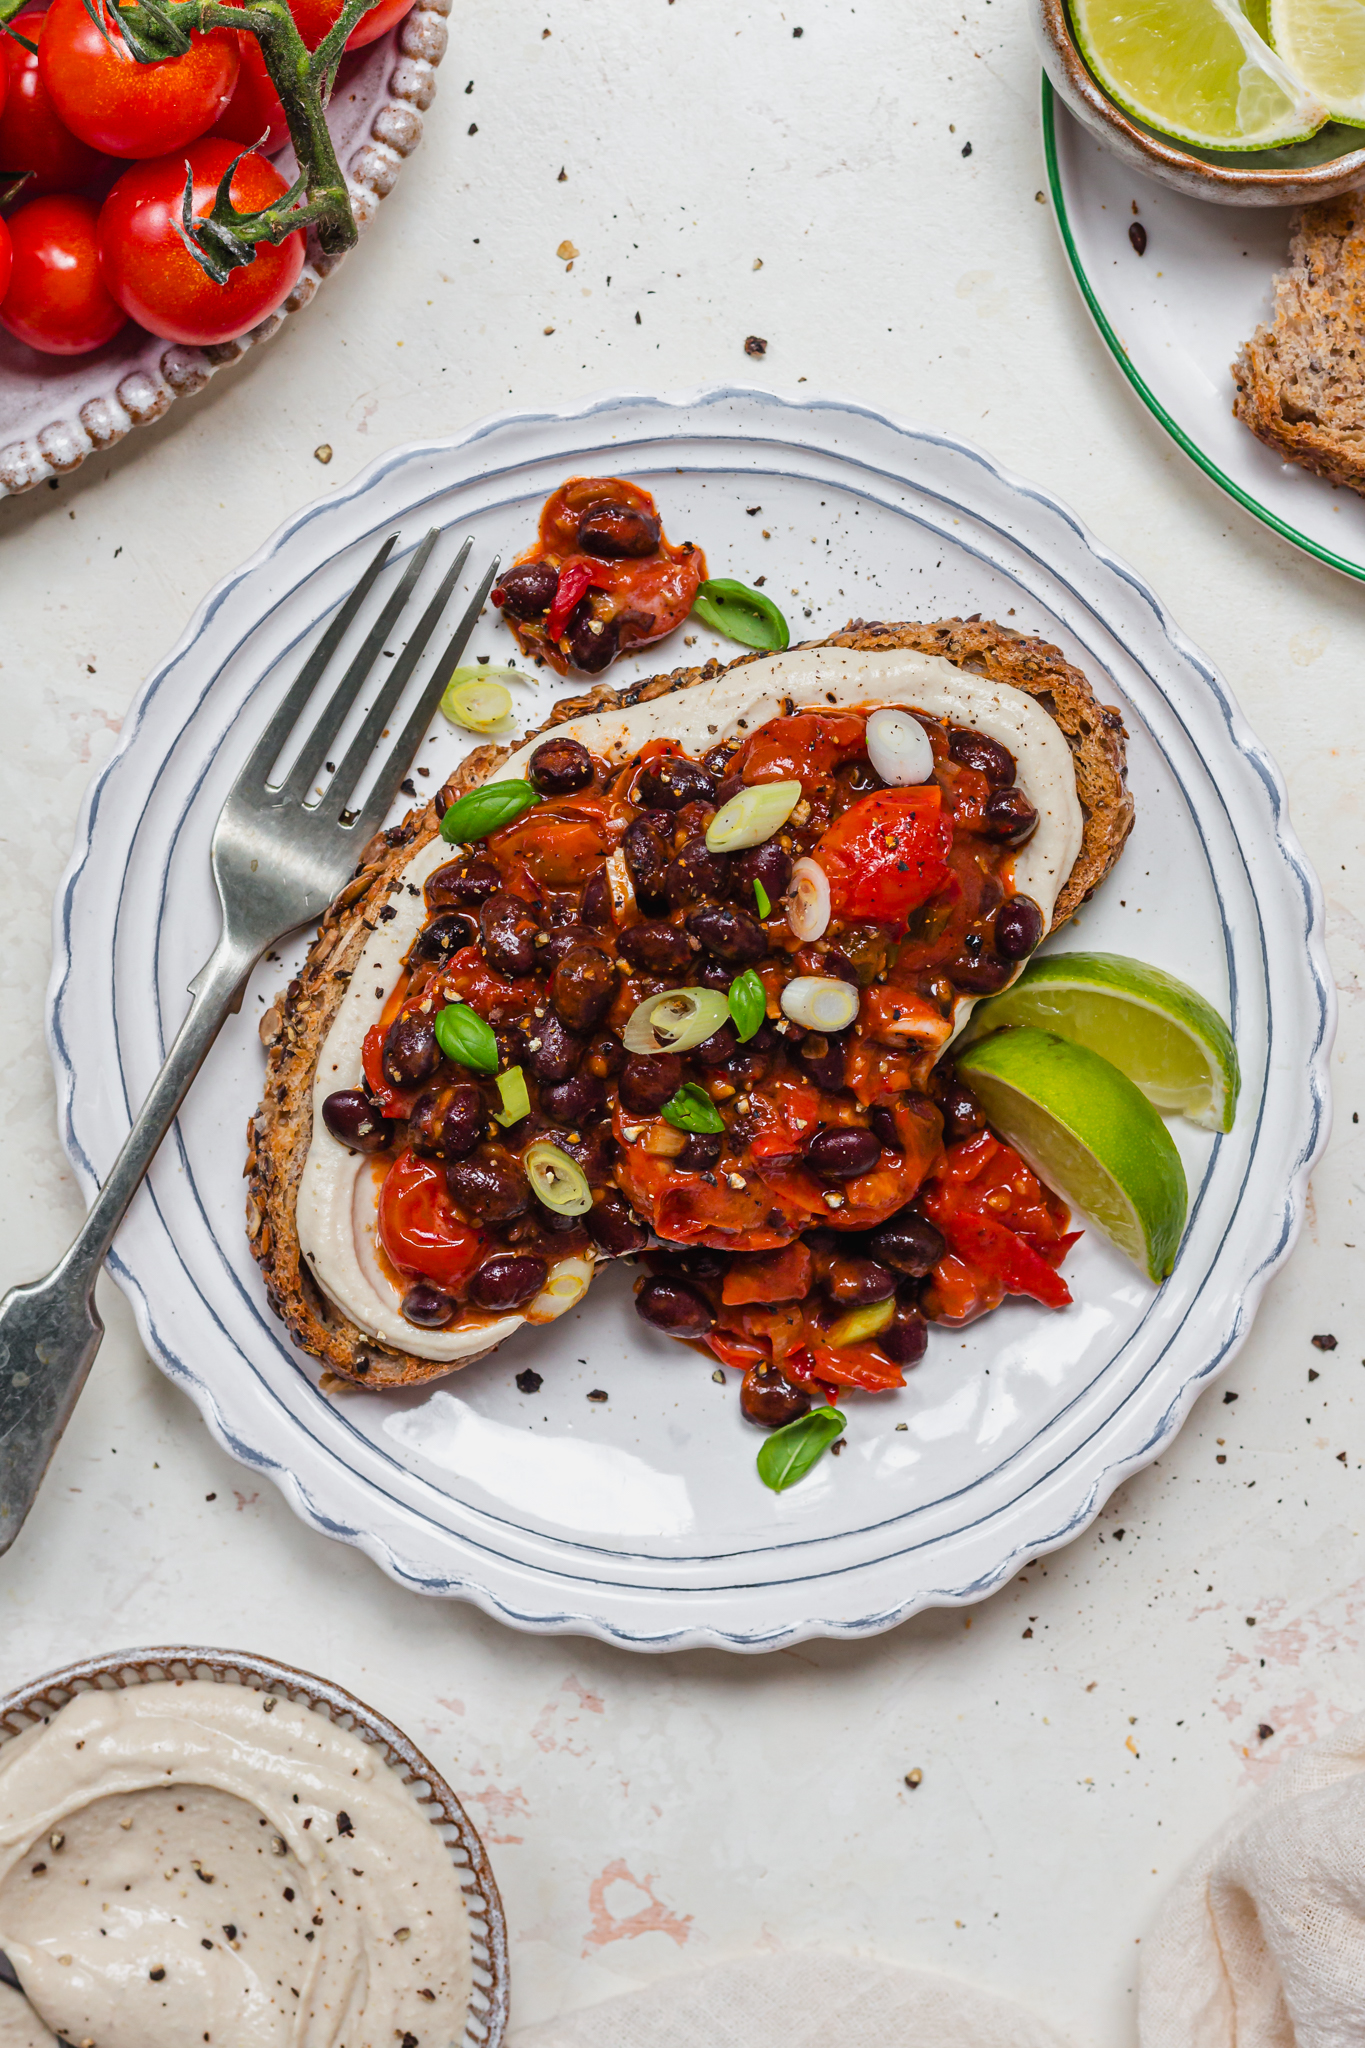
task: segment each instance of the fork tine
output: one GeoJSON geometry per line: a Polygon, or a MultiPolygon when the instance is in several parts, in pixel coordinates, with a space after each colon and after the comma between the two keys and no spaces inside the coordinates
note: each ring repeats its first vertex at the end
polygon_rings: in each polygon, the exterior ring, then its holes
{"type": "Polygon", "coordinates": [[[340,607],[266,727],[238,775],[231,794],[259,788],[345,634],[399,537],[394,531],[384,541],[346,600],[340,607]]]}
{"type": "Polygon", "coordinates": [[[268,794],[273,806],[302,801],[308,792],[370,672],[420,576],[440,533],[433,527],[415,551],[403,575],[365,639],[363,645],[332,692],[313,727],[303,741],[293,767],[280,785],[269,787],[268,794]]]}
{"type": "Polygon", "coordinates": [[[478,620],[500,567],[500,557],[495,556],[415,707],[393,743],[365,804],[353,823],[362,845],[377,829],[388,810],[404,776],[409,772],[413,753],[478,620]]]}
{"type": "Polygon", "coordinates": [[[328,795],[345,801],[353,792],[369,762],[376,743],[401,698],[460,577],[474,543],[472,534],[465,540],[377,694],[360,727],[338,765],[328,795]]]}

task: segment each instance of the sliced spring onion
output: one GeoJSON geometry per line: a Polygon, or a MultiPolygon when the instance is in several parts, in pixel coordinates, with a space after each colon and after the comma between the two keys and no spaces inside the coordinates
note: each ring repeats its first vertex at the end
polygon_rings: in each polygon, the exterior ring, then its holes
{"type": "Polygon", "coordinates": [[[643,1054],[686,1051],[708,1040],[728,1019],[729,1010],[726,996],[718,991],[697,987],[661,991],[639,1003],[622,1031],[622,1042],[628,1052],[643,1054]]]}
{"type": "Polygon", "coordinates": [[[761,880],[755,877],[753,887],[756,905],[760,918],[766,919],[771,913],[772,907],[771,901],[761,880]]]}
{"type": "Polygon", "coordinates": [[[520,779],[482,785],[466,793],[446,810],[440,827],[441,837],[451,844],[468,844],[482,839],[515,819],[540,800],[528,782],[520,779]]]}
{"type": "Polygon", "coordinates": [[[777,832],[790,816],[802,796],[802,785],[796,779],[748,786],[720,807],[706,829],[705,844],[711,853],[736,852],[760,845],[777,832]]]}
{"type": "Polygon", "coordinates": [[[660,1113],[664,1119],[676,1129],[691,1133],[716,1134],[725,1132],[725,1124],[711,1098],[698,1083],[684,1083],[663,1107],[660,1113]]]}
{"type": "Polygon", "coordinates": [[[910,712],[884,707],[870,714],[866,727],[866,748],[871,765],[884,782],[891,786],[909,786],[927,783],[933,776],[933,752],[926,730],[910,712]]]}
{"type": "Polygon", "coordinates": [[[727,997],[729,1012],[739,1039],[743,1042],[752,1038],[765,1020],[767,996],[763,982],[754,969],[748,968],[737,976],[730,986],[727,997]]]}
{"type": "Polygon", "coordinates": [[[531,1105],[525,1077],[521,1066],[514,1066],[497,1075],[497,1084],[502,1105],[501,1109],[494,1113],[494,1120],[506,1128],[530,1114],[531,1105]]]}
{"type": "Polygon", "coordinates": [[[786,1016],[804,1028],[823,1033],[839,1032],[849,1026],[857,1016],[860,1005],[860,992],[858,988],[840,979],[820,976],[800,976],[787,983],[781,994],[781,1007],[786,1016]]]}
{"type": "Polygon", "coordinates": [[[496,1073],[498,1065],[498,1049],[495,1035],[490,1025],[467,1004],[453,1003],[443,1008],[435,1017],[434,1030],[440,1050],[448,1059],[482,1073],[496,1073]]]}
{"type": "Polygon", "coordinates": [[[770,652],[785,650],[789,645],[789,629],[786,619],[778,607],[761,592],[732,579],[708,579],[700,585],[694,603],[694,611],[713,630],[742,645],[770,652]]]}
{"type": "Polygon", "coordinates": [[[837,1349],[864,1341],[878,1334],[888,1326],[894,1318],[895,1298],[889,1298],[879,1303],[854,1309],[837,1320],[826,1333],[825,1341],[833,1348],[837,1349]]]}
{"type": "Polygon", "coordinates": [[[589,1184],[580,1167],[560,1149],[546,1141],[539,1141],[528,1148],[523,1161],[524,1169],[536,1196],[542,1204],[556,1213],[570,1216],[585,1214],[592,1208],[592,1196],[589,1184]]]}
{"type": "Polygon", "coordinates": [[[831,914],[831,901],[828,879],[822,867],[811,857],[803,857],[794,864],[788,899],[788,922],[795,936],[807,942],[820,938],[827,929],[831,914]]]}
{"type": "Polygon", "coordinates": [[[593,1264],[591,1256],[562,1259],[552,1269],[546,1285],[532,1301],[525,1312],[528,1320],[538,1323],[555,1319],[581,1300],[593,1276],[593,1264]]]}
{"type": "Polygon", "coordinates": [[[439,708],[449,721],[477,733],[489,733],[501,730],[509,721],[512,709],[512,699],[505,685],[493,671],[477,668],[457,668],[442,695],[439,708]]]}

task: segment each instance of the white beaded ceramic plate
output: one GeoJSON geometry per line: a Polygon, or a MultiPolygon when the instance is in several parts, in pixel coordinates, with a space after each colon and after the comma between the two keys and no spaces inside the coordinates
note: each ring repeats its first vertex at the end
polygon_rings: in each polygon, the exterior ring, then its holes
{"type": "MultiPolygon", "coordinates": [[[[1186,977],[1232,1016],[1246,1080],[1235,1131],[1221,1139],[1176,1122],[1193,1197],[1176,1271],[1159,1291],[1089,1231],[1067,1262],[1076,1306],[1059,1315],[1016,1301],[965,1332],[932,1331],[928,1356],[896,1396],[849,1398],[847,1448],[780,1497],[760,1485],[733,1375],[715,1385],[709,1362],[649,1331],[633,1313],[629,1268],[608,1269],[578,1309],[448,1379],[404,1393],[327,1395],[269,1313],[243,1228],[243,1140],[262,1082],[258,1019],[300,951],[257,970],[119,1236],[111,1262],[153,1354],[235,1458],[274,1481],[309,1525],[360,1547],[405,1587],[467,1599],[519,1629],[586,1633],[631,1648],[774,1648],[816,1635],[869,1635],[928,1605],[973,1602],[1085,1526],[1120,1480],[1154,1458],[1243,1339],[1263,1286],[1296,1237],[1308,1172],[1327,1134],[1326,1066],[1334,1015],[1317,886],[1288,825],[1282,784],[1218,675],[1172,624],[1154,594],[1050,496],[1002,473],[980,450],[847,404],[723,389],[676,400],[610,396],[571,412],[502,416],[448,440],[394,451],[345,490],[309,507],[214,591],[126,720],[119,750],[90,790],[58,904],[50,1028],[65,1145],[87,1191],[108,1167],[179,1018],[217,922],[206,857],[211,826],[233,774],[319,627],[384,532],[401,530],[395,565],[433,521],[449,532],[427,575],[466,531],[477,536],[469,571],[528,540],[542,498],[572,472],[625,473],[654,490],[670,533],[705,545],[713,573],[765,581],[802,636],[822,637],[854,617],[895,620],[978,613],[1057,640],[1127,720],[1138,825],[1116,872],[1060,943],[1136,954],[1186,977]],[[544,1383],[529,1394],[516,1381],[530,1367],[544,1383]]],[[[677,641],[613,671],[613,680],[724,650],[704,631],[689,655],[677,641]]],[[[462,748],[440,718],[418,754],[433,790],[462,748]]],[[[472,650],[506,659],[507,630],[488,612],[472,650]]],[[[544,673],[521,716],[538,720],[563,685],[544,673]]]]}
{"type": "MultiPolygon", "coordinates": [[[[130,322],[101,349],[71,359],[42,355],[0,329],[0,496],[16,495],[57,474],[75,470],[88,456],[162,416],[174,400],[200,391],[214,374],[278,331],[284,319],[308,304],[322,279],[343,259],[323,257],[310,234],[307,261],[283,307],[237,341],[203,348],[167,343],[130,322]]],[[[435,95],[435,73],[446,48],[451,0],[416,0],[411,12],[379,41],[345,58],[328,113],[328,122],[362,233],[422,136],[423,114],[435,95]]],[[[283,175],[296,173],[292,150],[276,159],[283,175]]]]}
{"type": "Polygon", "coordinates": [[[1231,365],[1258,325],[1273,318],[1273,276],[1288,263],[1289,208],[1234,207],[1191,199],[1131,169],[1083,128],[1043,79],[1044,143],[1052,200],[1063,244],[1081,295],[1119,369],[1149,410],[1187,456],[1243,508],[1290,542],[1345,574],[1365,579],[1365,499],[1281,458],[1234,418],[1231,365]],[[1139,256],[1128,237],[1135,218],[1146,233],[1146,250],[1139,256]]]}

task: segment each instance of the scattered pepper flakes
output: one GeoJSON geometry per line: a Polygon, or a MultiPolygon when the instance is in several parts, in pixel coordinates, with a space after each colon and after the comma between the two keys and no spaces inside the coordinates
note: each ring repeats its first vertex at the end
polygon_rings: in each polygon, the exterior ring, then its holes
{"type": "Polygon", "coordinates": [[[565,239],[557,246],[556,255],[561,260],[570,261],[576,258],[580,253],[571,240],[565,239]]]}
{"type": "Polygon", "coordinates": [[[1307,1377],[1310,1383],[1317,1380],[1321,1375],[1317,1369],[1309,1368],[1307,1377]]]}
{"type": "Polygon", "coordinates": [[[315,460],[324,466],[329,465],[333,458],[333,449],[331,444],[325,443],[318,445],[313,452],[315,460]]]}
{"type": "Polygon", "coordinates": [[[749,335],[744,342],[744,352],[751,357],[760,358],[766,355],[768,344],[766,338],[755,335],[749,335]]]}
{"type": "Polygon", "coordinates": [[[753,261],[752,268],[755,272],[761,270],[764,266],[763,259],[756,257],[753,261]]]}
{"type": "Polygon", "coordinates": [[[555,331],[554,326],[547,326],[543,329],[543,333],[547,336],[553,335],[555,331]]]}
{"type": "Polygon", "coordinates": [[[587,1400],[594,1402],[606,1402],[609,1398],[608,1390],[596,1389],[588,1391],[587,1400]]]}
{"type": "Polygon", "coordinates": [[[1227,1461],[1226,1453],[1218,1453],[1216,1456],[1216,1463],[1224,1466],[1227,1461]]]}
{"type": "Polygon", "coordinates": [[[969,141],[962,146],[960,154],[964,159],[970,157],[973,152],[973,144],[969,141]]]}
{"type": "Polygon", "coordinates": [[[1147,232],[1144,225],[1139,220],[1133,220],[1128,227],[1128,238],[1133,249],[1139,257],[1144,256],[1147,246],[1147,232]]]}
{"type": "Polygon", "coordinates": [[[542,1376],[533,1370],[529,1368],[519,1372],[516,1376],[516,1383],[519,1390],[526,1394],[533,1394],[539,1391],[543,1383],[542,1376]]]}
{"type": "Polygon", "coordinates": [[[909,1789],[917,1789],[923,1780],[923,1771],[917,1767],[905,1774],[904,1782],[909,1789]]]}
{"type": "Polygon", "coordinates": [[[1336,1350],[1338,1341],[1335,1335],[1329,1333],[1314,1335],[1311,1339],[1312,1345],[1321,1351],[1328,1352],[1336,1350]]]}
{"type": "Polygon", "coordinates": [[[1031,1639],[1033,1635],[1033,1630],[1030,1625],[1022,1631],[1022,1639],[1031,1639]]]}
{"type": "Polygon", "coordinates": [[[1347,1460],[1347,1455],[1344,1451],[1337,1454],[1337,1461],[1341,1462],[1346,1466],[1347,1460]]]}
{"type": "Polygon", "coordinates": [[[718,1367],[711,1375],[713,1382],[722,1385],[726,1384],[726,1373],[718,1367]]]}
{"type": "Polygon", "coordinates": [[[476,123],[471,123],[467,132],[470,137],[478,133],[478,127],[476,123]]]}
{"type": "Polygon", "coordinates": [[[1245,1617],[1247,1627],[1253,1627],[1257,1625],[1257,1617],[1249,1615],[1245,1617]]]}
{"type": "Polygon", "coordinates": [[[1275,1730],[1270,1724],[1262,1722],[1258,1727],[1257,1732],[1259,1741],[1265,1742],[1274,1736],[1275,1730]]]}
{"type": "Polygon", "coordinates": [[[557,182],[567,182],[567,172],[565,167],[562,166],[557,178],[557,182]]]}
{"type": "Polygon", "coordinates": [[[1234,1391],[1226,1391],[1223,1398],[1224,1405],[1228,1405],[1235,1402],[1239,1399],[1238,1393],[1234,1391]]]}

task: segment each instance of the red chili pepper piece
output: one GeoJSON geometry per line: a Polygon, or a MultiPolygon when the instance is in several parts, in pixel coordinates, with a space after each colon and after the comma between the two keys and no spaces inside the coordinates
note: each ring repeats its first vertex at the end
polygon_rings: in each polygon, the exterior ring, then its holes
{"type": "Polygon", "coordinates": [[[546,632],[551,641],[557,641],[563,633],[570,615],[588,589],[606,587],[596,568],[585,561],[572,562],[561,572],[554,602],[546,620],[546,632]]]}

